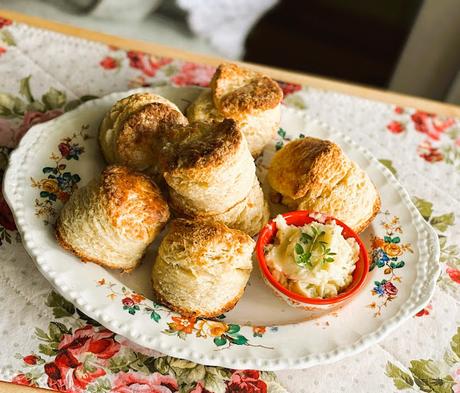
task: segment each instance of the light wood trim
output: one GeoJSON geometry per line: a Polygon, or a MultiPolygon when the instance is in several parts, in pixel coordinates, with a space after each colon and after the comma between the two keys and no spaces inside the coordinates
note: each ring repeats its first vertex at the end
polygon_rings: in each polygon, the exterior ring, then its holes
{"type": "MultiPolygon", "coordinates": [[[[249,67],[264,72],[276,79],[322,89],[334,91],[401,106],[413,107],[444,115],[460,117],[460,107],[455,105],[440,102],[367,87],[305,74],[270,67],[247,63],[242,63],[249,67]]],[[[216,65],[223,61],[223,58],[189,52],[157,44],[114,36],[52,21],[7,10],[0,9],[0,15],[28,25],[86,39],[116,46],[125,49],[131,49],[168,57],[176,58],[201,63],[216,65]]]]}
{"type": "Polygon", "coordinates": [[[10,383],[0,381],[0,392],[3,393],[49,393],[52,391],[39,388],[34,388],[26,386],[18,385],[10,383]]]}

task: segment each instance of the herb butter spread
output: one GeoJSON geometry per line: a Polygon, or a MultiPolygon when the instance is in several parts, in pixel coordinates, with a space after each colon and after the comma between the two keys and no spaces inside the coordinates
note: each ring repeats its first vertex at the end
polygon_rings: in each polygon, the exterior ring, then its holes
{"type": "Polygon", "coordinates": [[[267,264],[274,278],[284,287],[301,295],[312,298],[328,298],[336,296],[352,282],[352,274],[359,256],[359,246],[353,238],[345,239],[342,234],[342,227],[337,225],[335,221],[325,224],[314,221],[301,227],[288,225],[282,216],[278,215],[274,220],[277,227],[277,232],[274,243],[266,247],[266,258],[267,264]]]}

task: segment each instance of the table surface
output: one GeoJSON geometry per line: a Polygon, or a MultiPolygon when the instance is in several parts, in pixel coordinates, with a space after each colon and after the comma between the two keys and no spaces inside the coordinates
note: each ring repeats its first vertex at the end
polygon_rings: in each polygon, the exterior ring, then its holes
{"type": "MultiPolygon", "coordinates": [[[[398,106],[415,108],[445,116],[460,117],[460,107],[439,102],[366,87],[298,73],[252,64],[244,64],[248,67],[263,71],[278,80],[305,85],[319,89],[323,89],[383,102],[398,106]]],[[[216,65],[220,63],[222,59],[205,55],[195,54],[151,43],[121,38],[58,23],[5,10],[0,10],[0,15],[31,26],[81,38],[116,46],[124,49],[137,50],[156,55],[163,56],[195,62],[216,65]]],[[[44,390],[31,388],[0,382],[0,392],[23,392],[44,391],[44,390]]]]}

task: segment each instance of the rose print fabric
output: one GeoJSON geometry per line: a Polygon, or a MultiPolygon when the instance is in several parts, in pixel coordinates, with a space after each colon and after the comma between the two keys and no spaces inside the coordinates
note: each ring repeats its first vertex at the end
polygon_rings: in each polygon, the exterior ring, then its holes
{"type": "MultiPolygon", "coordinates": [[[[360,354],[330,365],[271,373],[254,370],[234,370],[205,366],[174,358],[140,347],[113,333],[86,316],[55,292],[37,270],[24,250],[11,213],[0,193],[0,298],[2,305],[0,324],[0,379],[20,384],[67,392],[118,393],[151,392],[283,392],[285,388],[291,392],[389,391],[460,392],[459,308],[460,282],[460,124],[458,119],[410,108],[404,108],[280,81],[285,96],[283,104],[302,110],[348,135],[371,151],[405,186],[423,217],[436,231],[440,239],[442,271],[436,292],[430,304],[382,342],[360,354]]],[[[214,71],[213,67],[104,45],[33,28],[0,17],[0,177],[7,166],[8,156],[31,126],[52,119],[88,100],[113,92],[143,86],[175,85],[180,86],[207,86],[214,71]]],[[[398,292],[398,270],[404,262],[404,253],[412,252],[405,233],[400,233],[394,217],[385,217],[386,237],[373,239],[371,252],[373,269],[382,269],[386,278],[374,284],[375,302],[369,305],[375,318],[385,311],[385,306],[398,292]]],[[[44,179],[30,179],[41,195],[36,207],[41,214],[52,216],[55,203],[65,201],[79,181],[78,175],[66,171],[66,162],[79,159],[82,152],[79,138],[84,138],[84,130],[76,130],[76,138],[60,141],[52,166],[45,168],[44,179]]],[[[193,334],[203,328],[222,345],[230,345],[233,340],[241,340],[236,327],[217,321],[206,327],[198,322],[173,317],[169,326],[173,334],[193,334]]],[[[142,299],[131,294],[122,299],[126,312],[135,313],[142,307],[142,299]]],[[[254,328],[252,339],[263,336],[268,328],[254,328]]]]}

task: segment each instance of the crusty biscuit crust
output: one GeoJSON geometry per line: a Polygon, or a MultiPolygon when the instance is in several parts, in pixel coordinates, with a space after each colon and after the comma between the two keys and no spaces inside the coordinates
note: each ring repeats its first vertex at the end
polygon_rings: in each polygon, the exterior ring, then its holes
{"type": "Polygon", "coordinates": [[[268,172],[268,180],[272,188],[283,195],[293,199],[297,199],[303,197],[308,191],[324,185],[322,179],[336,173],[337,177],[341,173],[345,174],[348,167],[344,166],[343,154],[339,146],[330,141],[310,137],[306,137],[298,140],[291,141],[275,154],[270,164],[268,172]]]}
{"type": "Polygon", "coordinates": [[[243,137],[235,122],[229,118],[221,122],[196,122],[186,126],[177,125],[164,130],[163,135],[165,148],[162,149],[161,160],[162,165],[166,171],[173,171],[176,169],[203,169],[218,166],[222,164],[238,151],[243,140],[243,137]]]}
{"type": "Polygon", "coordinates": [[[178,218],[173,220],[170,224],[168,233],[174,233],[174,238],[171,240],[167,234],[163,240],[163,242],[173,241],[184,245],[197,264],[204,262],[200,259],[206,254],[209,245],[215,243],[223,243],[230,247],[235,244],[254,243],[251,237],[241,231],[228,228],[226,225],[217,221],[209,220],[202,218],[196,218],[192,220],[178,218]]]}
{"type": "Polygon", "coordinates": [[[146,237],[145,228],[149,228],[156,231],[159,223],[166,223],[169,218],[169,208],[158,187],[150,177],[146,175],[123,166],[114,165],[108,167],[102,172],[101,195],[106,201],[106,209],[109,216],[114,227],[123,228],[134,238],[142,239],[146,237]],[[137,217],[136,221],[132,223],[132,215],[135,213],[137,217]]]}
{"type": "Polygon", "coordinates": [[[242,68],[235,64],[225,63],[218,67],[211,81],[210,86],[213,92],[213,96],[214,104],[224,116],[237,117],[242,114],[266,110],[275,108],[283,100],[283,93],[277,82],[262,74],[242,68]]]}
{"type": "Polygon", "coordinates": [[[187,125],[186,118],[176,110],[167,105],[160,103],[152,103],[146,105],[136,112],[131,115],[121,126],[115,146],[116,150],[116,155],[119,159],[119,163],[141,170],[148,166],[155,165],[159,147],[158,138],[159,126],[163,123],[164,128],[177,124],[187,125]]]}

